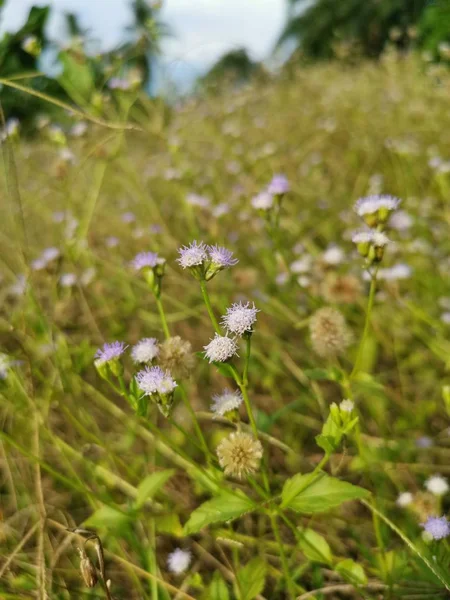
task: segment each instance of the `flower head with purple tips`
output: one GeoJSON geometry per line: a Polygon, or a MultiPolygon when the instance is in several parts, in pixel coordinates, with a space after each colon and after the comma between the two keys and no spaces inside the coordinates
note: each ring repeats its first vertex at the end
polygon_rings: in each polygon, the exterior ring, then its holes
{"type": "Polygon", "coordinates": [[[136,380],[139,388],[143,391],[145,395],[166,395],[171,393],[177,385],[173,379],[169,371],[165,371],[158,366],[147,367],[143,370],[139,371],[136,376],[136,380]]]}
{"type": "Polygon", "coordinates": [[[429,517],[426,522],[422,525],[425,531],[435,540],[439,540],[448,537],[450,534],[450,524],[445,516],[440,517],[429,517]]]}
{"type": "Polygon", "coordinates": [[[205,356],[209,361],[210,363],[215,362],[224,362],[228,360],[237,353],[237,344],[235,340],[227,336],[221,336],[217,334],[215,336],[208,345],[204,346],[205,352],[205,356]]]}
{"type": "Polygon", "coordinates": [[[100,365],[111,361],[116,360],[123,354],[127,346],[124,342],[116,341],[110,343],[105,343],[101,348],[96,351],[95,357],[97,365],[100,365]]]}
{"type": "Polygon", "coordinates": [[[233,258],[233,252],[223,247],[216,245],[208,246],[208,251],[211,262],[215,265],[219,267],[224,268],[230,267],[235,265],[239,262],[238,259],[233,258]]]}
{"type": "Polygon", "coordinates": [[[131,262],[131,266],[138,271],[144,268],[155,268],[159,264],[161,260],[165,261],[159,257],[157,253],[151,252],[139,252],[131,262]]]}
{"type": "Polygon", "coordinates": [[[189,246],[184,246],[178,250],[180,256],[177,261],[183,269],[201,266],[208,260],[207,246],[202,242],[198,243],[195,239],[189,246]]]}
{"type": "Polygon", "coordinates": [[[157,357],[159,353],[159,346],[156,338],[143,338],[133,346],[131,353],[132,358],[135,363],[149,363],[157,357]]]}
{"type": "Polygon", "coordinates": [[[227,309],[226,313],[222,318],[222,324],[231,333],[241,336],[247,333],[251,333],[253,326],[256,321],[258,309],[253,305],[248,302],[244,304],[241,302],[233,304],[230,308],[227,309]]]}
{"type": "Polygon", "coordinates": [[[277,174],[273,176],[271,181],[267,187],[267,193],[275,195],[281,195],[287,193],[290,189],[290,185],[288,180],[285,175],[281,174],[277,174]]]}

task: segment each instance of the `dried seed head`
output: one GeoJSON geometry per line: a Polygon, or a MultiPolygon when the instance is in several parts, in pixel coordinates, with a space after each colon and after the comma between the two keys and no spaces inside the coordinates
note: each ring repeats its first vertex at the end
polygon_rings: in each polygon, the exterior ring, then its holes
{"type": "Polygon", "coordinates": [[[217,453],[220,465],[223,467],[226,475],[234,476],[240,479],[257,471],[263,454],[263,449],[261,443],[248,433],[238,432],[233,432],[218,445],[217,449],[217,453]]]}
{"type": "Polygon", "coordinates": [[[164,370],[168,370],[173,373],[175,378],[180,379],[186,377],[193,369],[195,365],[195,358],[192,352],[192,347],[190,342],[178,336],[174,336],[164,341],[160,347],[159,362],[164,370]]]}
{"type": "Polygon", "coordinates": [[[310,321],[310,332],[312,345],[315,352],[322,357],[332,357],[343,353],[351,341],[351,333],[342,314],[336,309],[329,307],[325,307],[315,312],[310,321]]]}
{"type": "Polygon", "coordinates": [[[83,580],[85,584],[88,588],[94,588],[98,580],[97,573],[96,569],[92,562],[83,549],[79,548],[80,558],[80,570],[83,580]]]}
{"type": "Polygon", "coordinates": [[[331,274],[325,278],[325,279],[321,285],[321,294],[327,302],[334,303],[353,303],[357,301],[361,295],[362,289],[362,285],[360,280],[352,274],[343,275],[335,274],[331,274]]]}

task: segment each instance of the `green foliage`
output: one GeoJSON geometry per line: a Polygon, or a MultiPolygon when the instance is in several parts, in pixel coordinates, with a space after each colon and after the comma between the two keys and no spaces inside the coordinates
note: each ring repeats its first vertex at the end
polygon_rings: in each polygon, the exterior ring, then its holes
{"type": "Polygon", "coordinates": [[[226,81],[234,83],[241,83],[248,80],[252,77],[263,74],[262,66],[258,63],[251,60],[246,50],[241,48],[229,52],[223,55],[210,69],[205,76],[201,78],[201,84],[208,87],[216,85],[221,82],[226,81]]]}
{"type": "Polygon", "coordinates": [[[252,600],[263,591],[266,577],[266,564],[261,558],[255,557],[237,573],[238,586],[240,591],[240,597],[244,600],[252,600]]]}
{"type": "MultiPolygon", "coordinates": [[[[280,43],[293,38],[306,56],[321,59],[332,58],[338,54],[340,43],[353,43],[364,54],[371,57],[379,56],[389,41],[401,48],[407,48],[415,38],[411,39],[410,28],[417,25],[430,6],[429,0],[367,0],[363,2],[359,0],[342,0],[338,2],[331,0],[315,0],[312,4],[291,18],[286,25],[280,38],[280,43]]],[[[301,10],[304,0],[293,1],[292,5],[298,5],[301,10]]]]}
{"type": "Polygon", "coordinates": [[[211,583],[207,592],[205,595],[205,600],[229,600],[230,596],[227,586],[225,582],[218,571],[215,571],[211,583]]]}
{"type": "Polygon", "coordinates": [[[282,496],[282,506],[298,512],[309,514],[320,513],[336,507],[346,501],[354,499],[366,498],[370,495],[369,491],[359,487],[329,476],[323,473],[319,473],[315,475],[306,475],[298,474],[287,480],[283,487],[282,496]]]}
{"type": "Polygon", "coordinates": [[[229,492],[224,490],[220,495],[204,503],[193,511],[184,529],[186,535],[196,533],[209,524],[221,522],[228,522],[248,512],[254,508],[254,504],[245,494],[237,492],[229,492]]]}
{"type": "Polygon", "coordinates": [[[419,24],[419,32],[421,41],[421,45],[424,49],[432,52],[435,57],[439,57],[439,46],[444,42],[450,43],[450,3],[440,0],[434,2],[430,2],[428,8],[423,14],[419,24]]]}
{"type": "Polygon", "coordinates": [[[138,494],[135,503],[135,508],[137,509],[141,508],[148,499],[152,499],[162,487],[174,474],[174,470],[166,469],[167,470],[158,471],[147,476],[141,481],[138,487],[138,494]]]}
{"type": "Polygon", "coordinates": [[[104,505],[93,513],[84,523],[84,527],[88,528],[92,527],[101,529],[103,531],[107,531],[117,535],[120,534],[129,527],[132,521],[130,515],[129,515],[110,506],[104,505]]]}
{"type": "Polygon", "coordinates": [[[344,579],[348,581],[354,585],[365,585],[367,582],[367,577],[362,566],[351,559],[345,559],[336,564],[334,568],[344,579]]]}
{"type": "Polygon", "coordinates": [[[307,558],[312,561],[329,565],[332,563],[332,555],[330,547],[325,538],[310,528],[307,528],[301,531],[301,536],[298,543],[300,548],[307,558]]]}

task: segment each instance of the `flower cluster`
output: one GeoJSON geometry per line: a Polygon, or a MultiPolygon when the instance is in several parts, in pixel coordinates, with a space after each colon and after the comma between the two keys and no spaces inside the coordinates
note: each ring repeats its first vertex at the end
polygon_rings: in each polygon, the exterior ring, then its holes
{"type": "Polygon", "coordinates": [[[111,343],[105,343],[101,348],[96,351],[94,363],[100,375],[108,380],[109,372],[111,372],[117,376],[121,375],[123,371],[123,368],[119,361],[119,359],[127,348],[127,345],[123,342],[115,341],[111,343]]]}
{"type": "Polygon", "coordinates": [[[149,396],[153,399],[164,416],[169,417],[171,412],[173,403],[173,393],[177,385],[169,371],[165,371],[158,366],[152,366],[140,371],[136,374],[136,380],[138,387],[145,395],[149,396]]]}
{"type": "Polygon", "coordinates": [[[266,213],[273,212],[276,208],[275,212],[279,212],[282,198],[286,193],[290,191],[290,185],[288,179],[282,174],[275,174],[265,189],[252,198],[251,203],[252,207],[266,214],[266,216],[271,217],[266,213]]]}
{"type": "Polygon", "coordinates": [[[239,408],[243,401],[243,397],[241,391],[232,391],[227,388],[220,394],[215,394],[212,399],[211,411],[214,413],[215,417],[231,417],[239,408]]]}
{"type": "Polygon", "coordinates": [[[222,318],[222,324],[228,332],[240,336],[252,333],[252,328],[256,320],[258,309],[256,309],[254,303],[252,306],[249,301],[245,304],[240,302],[232,305],[231,307],[227,309],[226,313],[222,318]]]}
{"type": "Polygon", "coordinates": [[[209,246],[202,242],[193,241],[189,246],[184,246],[178,250],[180,256],[177,261],[183,269],[189,269],[196,279],[210,281],[219,271],[237,264],[238,260],[233,257],[233,253],[227,249],[217,245],[209,246]]]}
{"type": "Polygon", "coordinates": [[[135,363],[150,363],[159,355],[160,349],[156,338],[142,338],[138,343],[133,346],[131,353],[132,358],[135,363]]]}
{"type": "Polygon", "coordinates": [[[385,247],[391,242],[384,231],[387,223],[392,214],[398,207],[401,201],[400,199],[389,195],[373,195],[361,198],[357,201],[354,208],[356,212],[364,221],[368,228],[357,232],[352,236],[352,240],[355,244],[360,255],[364,257],[368,265],[379,263],[382,259],[384,255],[385,247]]]}
{"type": "Polygon", "coordinates": [[[130,264],[133,269],[138,272],[142,271],[146,280],[155,296],[159,298],[161,291],[162,279],[164,274],[166,261],[165,259],[161,257],[156,253],[147,251],[148,252],[142,252],[137,254],[130,264]]]}

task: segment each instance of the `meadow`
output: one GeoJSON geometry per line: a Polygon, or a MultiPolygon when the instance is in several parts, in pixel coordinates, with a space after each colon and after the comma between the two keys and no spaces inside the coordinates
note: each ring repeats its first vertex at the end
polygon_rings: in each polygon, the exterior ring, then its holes
{"type": "Polygon", "coordinates": [[[156,600],[430,599],[450,598],[449,547],[450,365],[450,109],[450,74],[447,67],[387,51],[380,61],[293,67],[266,80],[206,93],[168,107],[119,87],[98,113],[82,107],[64,115],[62,127],[41,117],[39,134],[29,139],[11,122],[4,137],[0,213],[0,410],[2,425],[0,435],[0,598],[156,600]]]}

